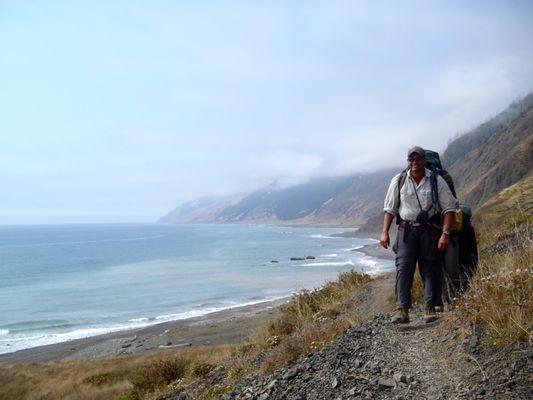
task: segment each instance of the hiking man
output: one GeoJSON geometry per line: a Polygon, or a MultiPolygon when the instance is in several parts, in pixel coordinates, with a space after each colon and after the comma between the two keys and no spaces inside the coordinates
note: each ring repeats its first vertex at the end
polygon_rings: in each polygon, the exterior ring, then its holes
{"type": "Polygon", "coordinates": [[[398,231],[393,250],[396,254],[396,284],[397,312],[393,318],[392,323],[408,323],[411,304],[411,290],[417,261],[424,288],[425,308],[425,322],[431,322],[436,320],[435,306],[442,306],[442,278],[443,256],[450,243],[450,232],[455,219],[455,207],[456,201],[444,179],[440,175],[436,175],[436,185],[431,185],[432,172],[426,168],[426,152],[419,145],[408,150],[408,169],[392,178],[384,203],[384,220],[380,243],[386,250],[390,245],[389,230],[394,217],[397,217],[398,231]],[[441,215],[445,216],[442,229],[439,225],[441,215]],[[432,194],[432,186],[436,188],[432,194]]]}

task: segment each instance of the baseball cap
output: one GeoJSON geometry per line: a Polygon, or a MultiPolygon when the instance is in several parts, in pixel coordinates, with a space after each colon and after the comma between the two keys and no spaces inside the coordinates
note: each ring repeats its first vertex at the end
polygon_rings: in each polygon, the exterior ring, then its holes
{"type": "Polygon", "coordinates": [[[413,153],[417,153],[419,155],[423,158],[426,158],[426,153],[424,149],[419,146],[414,146],[408,150],[407,156],[410,157],[413,153]]]}

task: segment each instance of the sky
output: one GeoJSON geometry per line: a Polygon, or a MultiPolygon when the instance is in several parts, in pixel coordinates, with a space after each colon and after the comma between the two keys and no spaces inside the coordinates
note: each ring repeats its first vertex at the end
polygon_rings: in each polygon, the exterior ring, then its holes
{"type": "Polygon", "coordinates": [[[415,144],[442,152],[449,141],[502,111],[508,104],[533,90],[533,2],[525,1],[158,1],[0,1],[0,225],[77,223],[152,222],[183,202],[207,195],[219,196],[245,192],[276,183],[280,187],[301,183],[316,177],[361,173],[405,164],[405,150],[415,144]]]}

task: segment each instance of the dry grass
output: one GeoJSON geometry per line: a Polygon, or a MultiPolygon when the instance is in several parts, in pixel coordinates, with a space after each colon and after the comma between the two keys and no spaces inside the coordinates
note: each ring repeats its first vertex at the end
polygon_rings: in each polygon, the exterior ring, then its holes
{"type": "MultiPolygon", "coordinates": [[[[476,213],[476,218],[486,230],[481,237],[490,237],[501,230],[500,226],[505,225],[520,223],[520,219],[525,218],[531,220],[533,213],[533,176],[518,182],[502,191],[487,201],[476,213]]],[[[504,231],[509,231],[505,228],[504,231]]]]}
{"type": "Polygon", "coordinates": [[[505,225],[501,226],[498,231],[483,238],[483,248],[480,254],[480,262],[478,270],[472,280],[470,289],[461,298],[451,316],[452,323],[458,322],[464,326],[469,326],[473,324],[482,324],[486,329],[487,338],[495,346],[507,345],[522,341],[533,339],[533,242],[531,234],[531,218],[522,215],[505,225]]]}
{"type": "Polygon", "coordinates": [[[139,397],[146,393],[151,393],[162,387],[166,386],[185,377],[186,374],[189,369],[191,361],[183,356],[176,356],[171,358],[166,358],[154,360],[145,365],[137,369],[133,375],[129,379],[133,386],[132,391],[139,397]]]}
{"type": "Polygon", "coordinates": [[[359,290],[363,286],[371,280],[369,276],[352,271],[340,274],[337,281],[326,284],[323,288],[311,291],[303,291],[295,295],[290,303],[281,307],[279,315],[248,338],[247,344],[260,351],[267,351],[260,366],[262,372],[270,371],[295,360],[328,343],[343,332],[352,324],[356,323],[360,319],[353,311],[353,307],[349,307],[349,302],[359,290]]]}
{"type": "Polygon", "coordinates": [[[195,379],[194,371],[202,370],[208,364],[218,364],[229,358],[238,346],[232,345],[202,347],[157,353],[148,355],[96,360],[66,361],[43,364],[21,364],[0,366],[0,399],[26,399],[30,400],[57,399],[73,400],[112,399],[122,398],[130,400],[144,398],[146,394],[166,390],[169,385],[183,377],[195,379]]]}

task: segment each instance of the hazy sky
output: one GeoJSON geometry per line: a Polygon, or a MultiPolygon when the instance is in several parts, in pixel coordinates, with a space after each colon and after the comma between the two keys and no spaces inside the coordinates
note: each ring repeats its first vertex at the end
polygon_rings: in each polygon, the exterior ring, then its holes
{"type": "Polygon", "coordinates": [[[206,195],[219,195],[259,188],[276,180],[285,185],[304,181],[312,176],[344,174],[403,164],[406,150],[412,143],[443,151],[448,140],[503,110],[511,102],[533,90],[533,4],[528,1],[415,1],[156,1],[0,1],[0,224],[153,221],[183,201],[206,195]]]}

